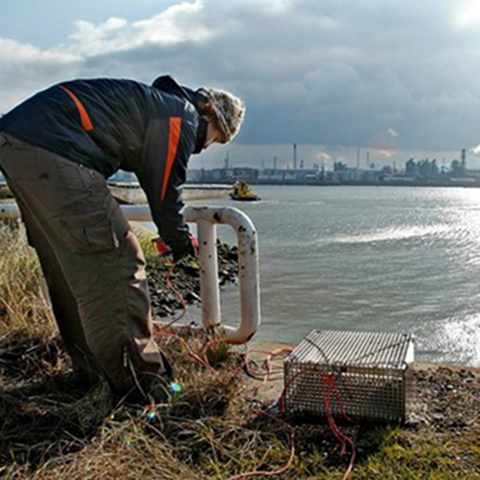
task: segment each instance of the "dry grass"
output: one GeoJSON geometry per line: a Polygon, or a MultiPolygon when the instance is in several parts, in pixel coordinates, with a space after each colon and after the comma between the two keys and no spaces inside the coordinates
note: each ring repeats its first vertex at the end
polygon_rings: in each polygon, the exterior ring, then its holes
{"type": "Polygon", "coordinates": [[[12,228],[0,226],[0,244],[1,248],[0,263],[0,338],[16,330],[26,329],[32,332],[42,332],[47,336],[55,332],[53,317],[42,293],[40,266],[34,250],[27,246],[24,227],[12,228]]]}
{"type": "MultiPolygon", "coordinates": [[[[148,408],[144,405],[112,404],[108,389],[103,382],[88,388],[71,375],[70,364],[54,331],[49,311],[39,292],[39,272],[34,253],[25,246],[22,232],[0,228],[1,267],[0,284],[0,392],[0,477],[10,479],[186,479],[226,479],[233,475],[251,471],[281,469],[287,462],[290,454],[289,435],[285,427],[255,412],[254,407],[265,407],[245,386],[241,352],[221,345],[210,352],[210,362],[215,368],[214,373],[191,359],[178,339],[159,335],[158,341],[175,366],[176,380],[183,388],[166,404],[148,408]]],[[[480,408],[480,381],[476,377],[444,371],[439,381],[435,375],[417,377],[419,416],[416,423],[402,427],[357,424],[345,430],[357,444],[357,461],[354,479],[480,479],[480,427],[477,413],[480,408]],[[440,423],[438,413],[448,411],[443,404],[456,404],[440,423]],[[445,381],[454,389],[445,390],[445,381]]],[[[341,479],[349,460],[340,456],[340,449],[326,425],[299,425],[296,429],[296,457],[292,469],[280,477],[286,479],[341,479]]],[[[209,336],[198,337],[186,327],[181,335],[186,342],[200,353],[209,336]]]]}
{"type": "MultiPolygon", "coordinates": [[[[252,416],[242,396],[240,357],[221,345],[209,351],[210,362],[219,370],[213,373],[191,359],[176,338],[159,336],[158,341],[175,365],[177,381],[182,385],[182,391],[173,395],[169,404],[156,407],[154,417],[138,405],[112,405],[107,386],[102,383],[89,389],[77,382],[70,369],[70,363],[55,332],[50,311],[41,293],[39,265],[34,251],[27,247],[23,230],[1,227],[0,232],[0,245],[2,249],[0,286],[0,401],[0,476],[8,478],[137,478],[223,478],[224,472],[243,470],[255,457],[249,449],[261,437],[260,432],[250,426],[246,427],[252,416]]],[[[201,352],[204,343],[212,339],[207,336],[200,339],[187,328],[181,336],[201,352]]],[[[288,448],[280,442],[283,453],[278,460],[278,466],[288,457],[288,448]]],[[[140,236],[147,254],[153,253],[149,248],[148,236],[140,236]]],[[[275,435],[275,430],[268,429],[268,435],[275,435]]],[[[262,462],[268,462],[268,454],[262,462]]]]}
{"type": "MultiPolygon", "coordinates": [[[[47,343],[39,339],[11,335],[8,342],[0,345],[1,386],[0,393],[0,416],[3,420],[0,430],[0,466],[0,474],[7,478],[134,478],[189,479],[226,478],[228,474],[258,468],[279,468],[289,459],[288,435],[278,426],[253,414],[243,395],[241,360],[238,354],[222,352],[215,372],[211,372],[187,356],[182,345],[174,338],[159,339],[164,350],[174,363],[182,391],[172,395],[170,403],[147,409],[142,405],[112,405],[107,387],[101,384],[85,392],[85,386],[76,383],[68,368],[68,363],[56,339],[47,343]]],[[[182,335],[186,341],[201,348],[206,339],[193,338],[193,332],[186,329],[182,335]]]]}

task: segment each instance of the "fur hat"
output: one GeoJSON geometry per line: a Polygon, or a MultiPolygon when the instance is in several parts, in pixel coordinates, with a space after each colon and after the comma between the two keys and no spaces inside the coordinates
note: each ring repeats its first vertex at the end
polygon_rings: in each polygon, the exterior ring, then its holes
{"type": "Polygon", "coordinates": [[[228,143],[236,136],[240,129],[244,119],[246,107],[242,100],[230,93],[219,89],[202,87],[195,92],[206,99],[205,112],[212,112],[212,115],[206,115],[208,120],[213,119],[208,117],[213,116],[218,126],[224,137],[224,143],[228,143]]]}

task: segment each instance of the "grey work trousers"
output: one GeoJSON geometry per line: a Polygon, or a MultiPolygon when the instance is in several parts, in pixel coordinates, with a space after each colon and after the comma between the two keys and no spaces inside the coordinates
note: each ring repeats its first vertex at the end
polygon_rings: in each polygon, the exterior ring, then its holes
{"type": "Polygon", "coordinates": [[[145,272],[145,258],[137,240],[101,174],[48,151],[25,143],[4,132],[0,132],[0,166],[20,208],[30,244],[36,249],[49,290],[54,314],[67,350],[72,359],[74,368],[81,373],[102,372],[118,395],[143,394],[172,376],[171,367],[152,338],[152,327],[150,301],[145,272]]]}

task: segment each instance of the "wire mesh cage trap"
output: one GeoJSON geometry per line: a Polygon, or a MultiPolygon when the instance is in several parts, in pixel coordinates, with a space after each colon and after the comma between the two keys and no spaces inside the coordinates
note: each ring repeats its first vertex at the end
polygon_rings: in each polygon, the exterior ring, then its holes
{"type": "Polygon", "coordinates": [[[414,344],[412,335],[401,333],[382,333],[314,330],[301,342],[285,360],[284,367],[285,388],[283,399],[283,406],[286,414],[299,416],[325,416],[330,413],[334,416],[345,416],[358,420],[404,421],[406,414],[406,407],[411,385],[411,369],[409,365],[414,360],[414,344]]]}

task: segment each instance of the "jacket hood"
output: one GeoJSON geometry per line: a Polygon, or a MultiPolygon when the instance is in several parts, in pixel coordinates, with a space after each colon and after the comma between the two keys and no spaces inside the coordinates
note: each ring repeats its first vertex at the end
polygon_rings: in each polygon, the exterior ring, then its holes
{"type": "Polygon", "coordinates": [[[195,91],[187,87],[179,85],[172,77],[168,75],[157,77],[152,84],[153,87],[165,92],[175,95],[188,101],[194,105],[196,105],[195,98],[195,91]]]}

